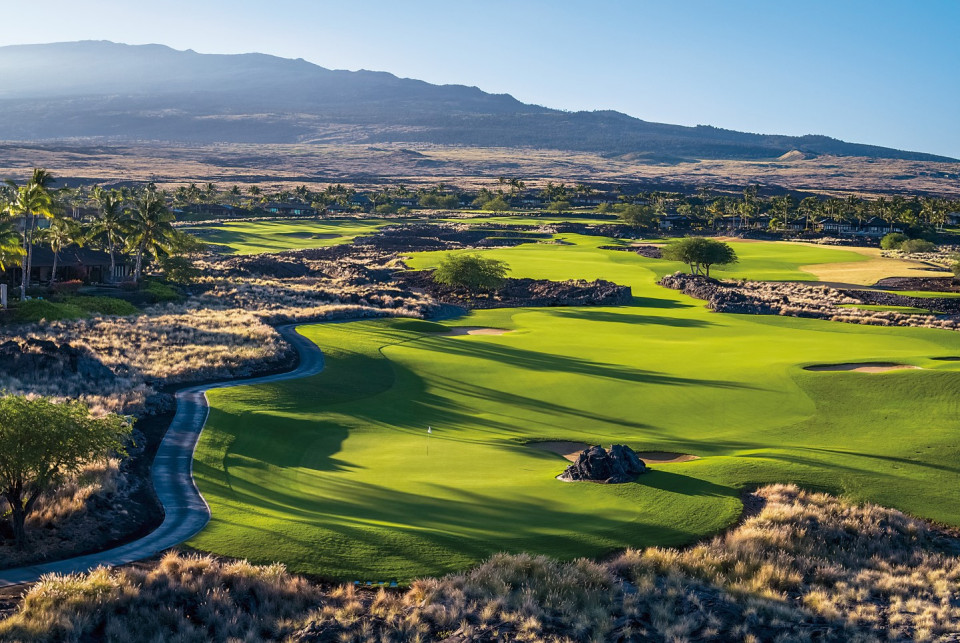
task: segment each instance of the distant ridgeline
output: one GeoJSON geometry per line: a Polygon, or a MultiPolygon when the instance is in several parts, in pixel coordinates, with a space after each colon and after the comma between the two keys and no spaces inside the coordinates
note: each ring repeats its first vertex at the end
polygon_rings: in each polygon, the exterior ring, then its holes
{"type": "Polygon", "coordinates": [[[691,159],[772,159],[791,152],[931,161],[954,160],[934,155],[849,143],[823,136],[798,137],[752,134],[705,126],[689,127],[647,122],[615,111],[567,112],[522,103],[511,96],[491,94],[464,85],[434,85],[381,72],[331,70],[306,62],[259,54],[211,55],[153,45],[132,46],[107,42],[82,42],[0,47],[0,140],[44,140],[83,137],[184,142],[285,143],[308,141],[339,143],[414,142],[501,147],[532,147],[585,151],[660,161],[691,159]]]}

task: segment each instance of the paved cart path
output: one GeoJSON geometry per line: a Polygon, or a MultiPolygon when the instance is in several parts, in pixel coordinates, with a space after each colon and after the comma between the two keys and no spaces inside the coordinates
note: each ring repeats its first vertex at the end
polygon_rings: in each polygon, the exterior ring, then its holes
{"type": "Polygon", "coordinates": [[[36,582],[43,574],[84,572],[99,566],[117,566],[150,557],[187,540],[199,532],[210,520],[210,510],[193,481],[192,472],[193,453],[209,413],[205,392],[211,389],[295,379],[316,374],[323,369],[323,355],[318,347],[296,331],[296,325],[287,325],[276,329],[299,352],[300,362],[298,368],[285,373],[189,387],[178,391],[176,413],[158,449],[152,468],[152,478],[155,490],[165,512],[163,523],[149,534],[129,543],[104,551],[62,560],[0,571],[0,587],[36,582]]]}

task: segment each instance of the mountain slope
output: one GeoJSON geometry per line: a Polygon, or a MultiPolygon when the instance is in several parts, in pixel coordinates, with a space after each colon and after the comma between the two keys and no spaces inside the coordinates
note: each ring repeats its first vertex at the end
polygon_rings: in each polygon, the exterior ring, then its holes
{"type": "Polygon", "coordinates": [[[704,126],[690,127],[646,122],[614,111],[566,112],[523,103],[508,95],[497,95],[461,85],[434,85],[381,72],[330,70],[302,60],[290,60],[262,54],[216,55],[174,50],[161,45],[134,46],[86,40],[82,42],[0,47],[0,140],[42,140],[89,137],[123,140],[158,140],[192,143],[228,142],[285,143],[312,141],[345,143],[409,142],[506,147],[536,147],[631,155],[658,160],[693,158],[734,159],[775,158],[793,150],[809,155],[826,154],[919,160],[952,160],[932,155],[850,143],[822,136],[793,137],[750,134],[704,126]]]}

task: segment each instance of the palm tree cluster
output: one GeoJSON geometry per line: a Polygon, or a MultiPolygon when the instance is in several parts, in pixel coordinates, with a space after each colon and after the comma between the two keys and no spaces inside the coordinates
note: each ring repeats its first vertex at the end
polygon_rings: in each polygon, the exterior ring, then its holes
{"type": "Polygon", "coordinates": [[[657,192],[619,197],[620,201],[627,203],[649,203],[660,217],[672,212],[688,217],[696,227],[729,228],[754,228],[761,226],[777,230],[788,229],[820,230],[827,221],[861,226],[874,217],[880,219],[889,227],[942,229],[948,221],[948,213],[960,211],[960,202],[928,197],[880,196],[872,200],[853,195],[825,198],[809,196],[798,201],[790,194],[767,197],[758,196],[756,186],[751,186],[743,191],[742,197],[725,195],[713,196],[703,190],[695,196],[657,192]]]}
{"type": "Polygon", "coordinates": [[[146,257],[158,260],[174,252],[182,235],[173,228],[174,215],[167,205],[165,193],[151,184],[140,190],[94,188],[88,191],[83,189],[53,188],[54,178],[46,169],[36,168],[28,181],[20,185],[8,179],[0,192],[0,271],[12,266],[21,266],[20,297],[25,300],[31,272],[34,247],[38,245],[47,246],[53,253],[54,258],[50,282],[56,282],[59,257],[62,251],[69,246],[88,246],[107,252],[110,258],[110,280],[114,277],[118,253],[135,257],[133,281],[140,282],[146,257]],[[90,203],[95,211],[91,216],[77,217],[66,207],[68,203],[90,203]]]}

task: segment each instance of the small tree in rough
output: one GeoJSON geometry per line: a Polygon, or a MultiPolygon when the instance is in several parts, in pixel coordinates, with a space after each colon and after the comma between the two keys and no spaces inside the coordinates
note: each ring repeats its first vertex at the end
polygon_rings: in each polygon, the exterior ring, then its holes
{"type": "Polygon", "coordinates": [[[496,196],[483,204],[482,209],[486,211],[490,211],[497,213],[509,211],[511,208],[509,204],[502,196],[496,196]]]}
{"type": "Polygon", "coordinates": [[[509,269],[506,263],[498,260],[485,258],[475,254],[462,254],[458,255],[450,254],[442,259],[434,273],[433,278],[438,283],[455,286],[460,286],[472,291],[489,291],[494,290],[501,286],[509,269]]]}
{"type": "Polygon", "coordinates": [[[68,476],[78,473],[84,465],[105,459],[111,452],[123,453],[123,439],[131,430],[131,423],[129,419],[113,414],[98,418],[91,415],[88,407],[79,401],[56,403],[47,398],[28,399],[22,396],[0,396],[0,493],[8,503],[14,537],[18,548],[25,547],[25,521],[42,495],[54,489],[68,476]]]}
{"type": "Polygon", "coordinates": [[[712,239],[700,237],[690,237],[668,245],[663,248],[662,254],[663,258],[674,261],[680,261],[689,265],[692,274],[703,274],[708,277],[710,276],[710,268],[714,265],[727,265],[738,262],[738,258],[732,247],[725,243],[712,239]]]}
{"type": "Polygon", "coordinates": [[[901,245],[909,239],[907,236],[901,233],[889,233],[882,238],[880,244],[882,249],[889,250],[899,249],[901,245]]]}

